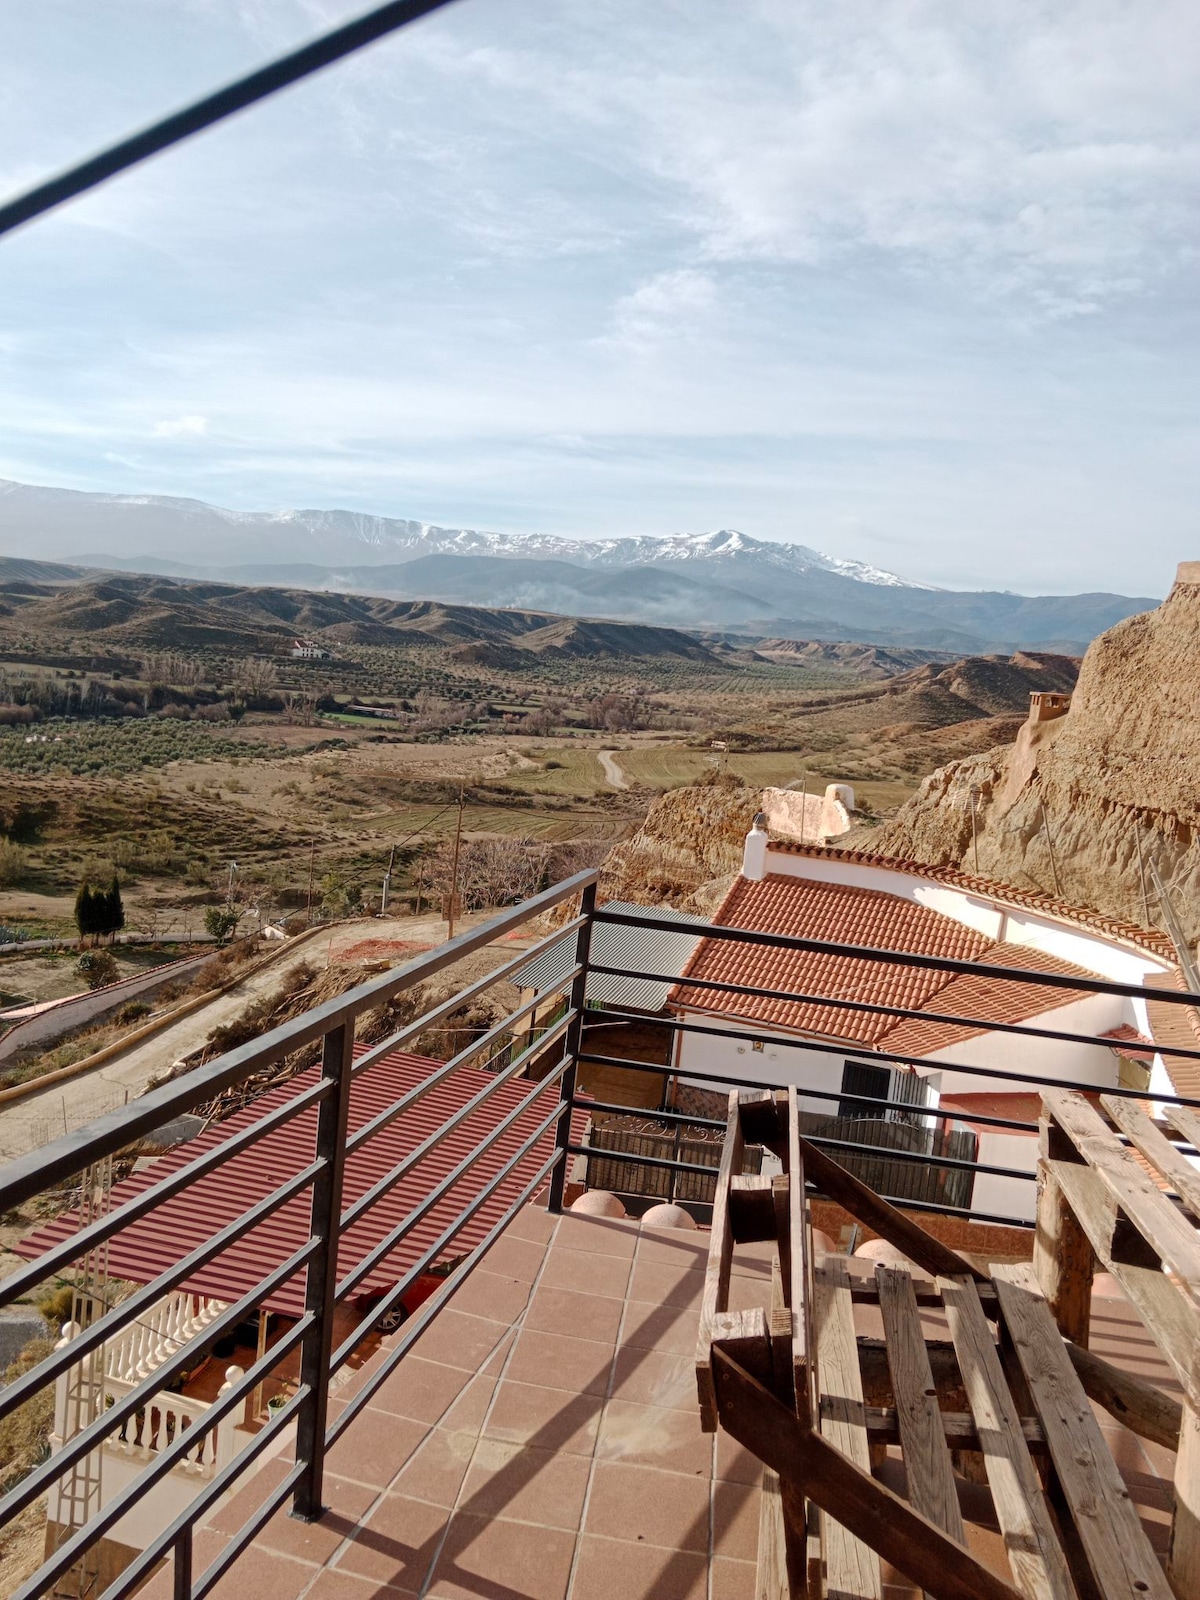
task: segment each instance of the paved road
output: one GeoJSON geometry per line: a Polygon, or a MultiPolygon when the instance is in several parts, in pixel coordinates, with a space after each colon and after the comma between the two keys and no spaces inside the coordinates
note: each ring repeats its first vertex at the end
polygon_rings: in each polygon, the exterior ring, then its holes
{"type": "MultiPolygon", "coordinates": [[[[22,1155],[121,1106],[144,1091],[151,1079],[203,1044],[217,1025],[231,1021],[255,998],[275,991],[285,974],[302,964],[323,965],[330,957],[355,960],[391,957],[398,962],[446,938],[445,922],[433,917],[393,919],[368,918],[335,926],[325,937],[318,935],[299,944],[282,946],[274,961],[204,1007],[94,1069],[0,1110],[0,1161],[22,1155]],[[390,940],[398,943],[393,951],[386,950],[390,940]],[[366,940],[370,945],[355,951],[366,940]]],[[[462,927],[485,919],[477,913],[464,919],[462,927]]]]}
{"type": "Polygon", "coordinates": [[[606,779],[611,787],[620,790],[626,790],[631,786],[616,759],[614,751],[602,750],[597,753],[606,779]]]}

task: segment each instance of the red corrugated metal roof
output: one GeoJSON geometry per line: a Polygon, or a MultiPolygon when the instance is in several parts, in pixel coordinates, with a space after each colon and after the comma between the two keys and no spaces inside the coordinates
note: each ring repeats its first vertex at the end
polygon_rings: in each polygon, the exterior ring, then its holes
{"type": "MultiPolygon", "coordinates": [[[[251,1208],[313,1159],[317,1113],[314,1105],[124,1229],[109,1244],[109,1274],[144,1284],[251,1208]]],[[[536,1086],[525,1080],[504,1084],[345,1233],[338,1253],[341,1278],[510,1112],[529,1098],[536,1086]]],[[[346,1159],[344,1210],[488,1084],[494,1076],[464,1066],[346,1159]]],[[[305,1190],[181,1285],[183,1289],[231,1303],[245,1294],[309,1238],[310,1192],[305,1190]]],[[[497,1173],[553,1108],[555,1092],[552,1088],[533,1102],[355,1292],[379,1294],[394,1284],[474,1195],[497,1173]]],[[[114,1208],[225,1141],[317,1081],[315,1067],[113,1187],[114,1208]]],[[[352,1085],[349,1126],[352,1133],[426,1078],[443,1063],[397,1051],[360,1073],[352,1085]]],[[[553,1127],[458,1234],[446,1255],[457,1255],[477,1245],[552,1151],[553,1127]]],[[[32,1232],[14,1248],[30,1259],[68,1237],[78,1225],[73,1211],[32,1232]]],[[[304,1275],[300,1272],[265,1302],[268,1310],[296,1316],[303,1310],[304,1275]]],[[[587,1113],[576,1112],[573,1139],[579,1143],[587,1113]]]]}

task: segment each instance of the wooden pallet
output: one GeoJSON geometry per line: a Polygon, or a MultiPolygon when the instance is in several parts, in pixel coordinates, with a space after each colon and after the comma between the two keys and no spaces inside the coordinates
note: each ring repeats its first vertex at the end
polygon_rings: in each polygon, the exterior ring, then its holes
{"type": "MultiPolygon", "coordinates": [[[[936,1600],[1168,1600],[1172,1595],[1088,1401],[1091,1394],[1140,1432],[1168,1444],[1178,1441],[1181,1413],[1167,1398],[1063,1338],[1033,1267],[999,1265],[986,1274],[880,1198],[798,1134],[795,1091],[731,1097],[724,1159],[719,1171],[697,1358],[697,1379],[704,1427],[722,1427],[765,1463],[760,1541],[760,1600],[882,1599],[887,1563],[936,1600]],[[868,1278],[843,1255],[813,1256],[805,1184],[809,1182],[905,1253],[913,1267],[879,1264],[868,1278]],[[987,1485],[1008,1558],[1008,1578],[984,1566],[968,1548],[955,1464],[975,1467],[987,1485]],[[778,1247],[771,1308],[729,1310],[734,1245],[766,1240],[778,1247]],[[740,1176],[745,1143],[762,1143],[780,1157],[784,1172],[773,1179],[740,1176]],[[895,1494],[871,1472],[898,1446],[908,1498],[895,1494]],[[856,1338],[854,1307],[865,1300],[878,1306],[884,1340],[856,1338]],[[928,1340],[920,1318],[925,1305],[942,1308],[950,1338],[928,1340]]],[[[1174,1574],[1177,1600],[1196,1600],[1200,1587],[1182,1587],[1174,1574]]]]}

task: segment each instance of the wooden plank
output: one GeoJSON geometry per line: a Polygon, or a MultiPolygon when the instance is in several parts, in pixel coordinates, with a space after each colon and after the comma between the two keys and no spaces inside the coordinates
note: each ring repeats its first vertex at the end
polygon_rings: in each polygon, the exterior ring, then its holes
{"type": "MultiPolygon", "coordinates": [[[[1172,1587],[1179,1600],[1193,1600],[1200,1592],[1200,1414],[1190,1401],[1184,1406],[1174,1482],[1176,1504],[1172,1522],[1167,1568],[1172,1587]]],[[[1193,1375],[1200,1385],[1200,1374],[1193,1375]]]]}
{"type": "Polygon", "coordinates": [[[1178,1450],[1183,1407],[1151,1383],[1122,1371],[1103,1359],[1068,1342],[1064,1346],[1085,1393],[1130,1431],[1174,1451],[1178,1450]]]}
{"type": "Polygon", "coordinates": [[[894,1244],[913,1262],[936,1276],[955,1276],[964,1274],[984,1282],[987,1277],[964,1258],[932,1236],[809,1141],[799,1138],[807,1179],[881,1237],[894,1244]]]}
{"type": "Polygon", "coordinates": [[[1156,1265],[1141,1265],[1118,1258],[1114,1251],[1118,1213],[1116,1202],[1098,1174],[1085,1165],[1066,1162],[1049,1163],[1104,1268],[1111,1273],[1134,1306],[1184,1389],[1188,1388],[1195,1335],[1196,1314],[1183,1295],[1156,1265]]]}
{"type": "Polygon", "coordinates": [[[1040,1153],[1037,1182],[1037,1202],[1033,1257],[1036,1274],[1061,1333],[1083,1349],[1088,1345],[1095,1255],[1090,1242],[1049,1165],[1051,1132],[1047,1117],[1042,1116],[1040,1128],[1040,1153]]]}
{"type": "Polygon", "coordinates": [[[962,1544],[966,1542],[951,1461],[910,1273],[881,1263],[876,1269],[880,1308],[896,1402],[909,1498],[916,1509],[962,1544]]]}
{"type": "MultiPolygon", "coordinates": [[[[772,1393],[794,1413],[796,1407],[793,1362],[794,1315],[787,1301],[784,1285],[784,1272],[788,1255],[786,1233],[787,1178],[782,1178],[783,1188],[776,1187],[775,1194],[784,1206],[782,1245],[772,1267],[772,1296],[769,1322],[772,1348],[772,1393]]],[[[787,1580],[795,1600],[805,1595],[808,1587],[808,1506],[802,1494],[793,1485],[776,1479],[780,1520],[779,1534],[787,1580]]]]}
{"type": "Polygon", "coordinates": [[[787,1165],[788,1171],[788,1193],[789,1301],[793,1314],[793,1388],[796,1414],[804,1426],[813,1427],[816,1401],[815,1371],[816,1351],[813,1328],[814,1264],[806,1187],[806,1170],[798,1132],[798,1102],[795,1087],[788,1087],[786,1098],[788,1125],[787,1165]]]}
{"type": "MultiPolygon", "coordinates": [[[[948,1450],[978,1451],[980,1447],[978,1431],[973,1417],[969,1411],[938,1411],[937,1416],[948,1450]]],[[[880,1406],[867,1403],[865,1407],[865,1420],[869,1441],[893,1445],[902,1444],[898,1412],[894,1406],[880,1406]]],[[[1040,1423],[1035,1416],[1023,1416],[1019,1419],[1024,1439],[1033,1454],[1042,1454],[1045,1448],[1044,1434],[1040,1423]]]]}
{"type": "Polygon", "coordinates": [[[1136,1148],[1166,1179],[1193,1216],[1200,1217],[1200,1174],[1156,1125],[1140,1105],[1113,1095],[1102,1095],[1099,1103],[1113,1121],[1130,1139],[1136,1148]]]}
{"type": "Polygon", "coordinates": [[[1193,1108],[1169,1105],[1163,1105],[1163,1118],[1191,1144],[1200,1151],[1200,1113],[1193,1108]]]}
{"type": "Polygon", "coordinates": [[[1048,1114],[1103,1183],[1119,1209],[1183,1285],[1196,1307],[1200,1307],[1200,1239],[1191,1223],[1167,1199],[1125,1146],[1118,1142],[1091,1103],[1074,1091],[1053,1090],[1043,1093],[1043,1104],[1048,1114]]]}
{"type": "Polygon", "coordinates": [[[791,1600],[785,1545],[783,1511],[779,1476],[772,1468],[764,1466],[762,1478],[755,1592],[755,1600],[791,1600]]]}
{"type": "Polygon", "coordinates": [[[783,1481],[793,1483],[812,1501],[852,1523],[859,1534],[885,1560],[937,1600],[1018,1600],[1017,1592],[928,1519],[853,1462],[819,1434],[807,1429],[772,1395],[719,1350],[714,1352],[713,1368],[721,1425],[740,1443],[777,1471],[783,1481]]]}
{"type": "MultiPolygon", "coordinates": [[[[918,1307],[941,1309],[941,1296],[935,1281],[929,1278],[912,1276],[910,1271],[910,1280],[918,1307]]],[[[861,1277],[856,1273],[851,1274],[851,1294],[853,1303],[878,1305],[879,1291],[874,1277],[861,1277]]],[[[995,1294],[990,1282],[977,1284],[981,1302],[989,1316],[995,1316],[995,1294]]]]}
{"type": "Polygon", "coordinates": [[[738,1092],[730,1091],[727,1129],[715,1186],[712,1221],[699,1325],[696,1360],[697,1386],[702,1430],[715,1433],[717,1426],[716,1404],[711,1372],[711,1348],[716,1317],[727,1310],[734,1238],[730,1224],[728,1202],[731,1179],[734,1173],[740,1173],[744,1162],[744,1149],[738,1112],[738,1092]]]}
{"type": "Polygon", "coordinates": [[[1017,1588],[1029,1600],[1074,1600],[1075,1590],[1005,1382],[999,1356],[972,1281],[960,1277],[940,1279],[944,1304],[972,1413],[975,1419],[997,1518],[1017,1588]]]}
{"type": "MultiPolygon", "coordinates": [[[[870,1453],[848,1275],[844,1257],[828,1255],[814,1271],[814,1318],[818,1384],[821,1400],[820,1432],[841,1454],[869,1475],[870,1453]]],[[[829,1594],[864,1600],[882,1600],[882,1578],[878,1556],[840,1521],[825,1512],[822,1535],[829,1594]]]]}
{"type": "Polygon", "coordinates": [[[1151,1600],[1171,1600],[1171,1593],[1088,1400],[1078,1380],[1031,1268],[1025,1264],[997,1265],[993,1272],[1002,1314],[1044,1430],[1058,1479],[1099,1593],[1106,1597],[1145,1595],[1151,1600]]]}

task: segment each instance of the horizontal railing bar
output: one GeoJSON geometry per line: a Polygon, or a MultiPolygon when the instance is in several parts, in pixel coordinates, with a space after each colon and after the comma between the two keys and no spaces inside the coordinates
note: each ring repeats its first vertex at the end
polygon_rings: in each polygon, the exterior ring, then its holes
{"type": "MultiPolygon", "coordinates": [[[[616,1151],[600,1150],[595,1147],[573,1144],[567,1146],[567,1153],[601,1159],[609,1159],[644,1164],[707,1177],[715,1178],[719,1169],[616,1151]]],[[[892,1195],[880,1195],[898,1207],[959,1216],[972,1220],[1028,1229],[1034,1227],[1033,1221],[980,1212],[969,1208],[947,1206],[938,1203],[919,1201],[892,1195]]],[[[825,1198],[817,1186],[810,1179],[809,1186],[819,1198],[825,1198]]],[[[695,1202],[706,1205],[710,1202],[695,1202]]]]}
{"type": "MultiPolygon", "coordinates": [[[[876,1052],[860,1046],[856,1049],[850,1042],[831,1042],[794,1035],[795,1044],[777,1040],[782,1046],[858,1060],[868,1064],[893,1064],[913,1066],[929,1071],[961,1073],[965,1075],[1004,1079],[1026,1085],[1077,1090],[1084,1088],[1138,1100],[1200,1108],[1200,1100],[1156,1091],[1081,1085],[1078,1081],[1039,1075],[1031,1076],[996,1067],[982,1067],[960,1062],[914,1057],[892,1052],[876,1052]]],[[[606,1015],[618,1020],[669,1029],[672,1033],[686,1033],[752,1043],[768,1037],[762,1028],[753,1031],[684,1021],[675,1016],[668,1017],[606,1008],[606,1015]]],[[[672,1065],[659,1070],[686,1079],[707,1077],[716,1081],[734,1081],[730,1078],[672,1065]]],[[[752,1086],[760,1088],[772,1087],[757,1079],[752,1086]]],[[[580,1053],[580,1062],[589,1060],[588,1054],[580,1053]]]]}
{"type": "MultiPolygon", "coordinates": [[[[1036,1181],[1036,1173],[984,1164],[946,1156],[901,1150],[888,1146],[879,1146],[855,1141],[834,1139],[805,1133],[803,1137],[814,1146],[868,1152],[880,1159],[896,1158],[921,1163],[929,1167],[962,1169],[978,1174],[1001,1176],[1031,1182],[1036,1181]]],[[[611,1156],[619,1160],[695,1173],[715,1175],[718,1167],[684,1163],[675,1160],[606,1149],[599,1146],[570,1147],[580,1154],[585,1150],[595,1159],[605,1159],[611,1156]]]]}
{"type": "Polygon", "coordinates": [[[4,1417],[72,1365],[133,1322],[172,1289],[310,1185],[325,1163],[318,1158],[295,1176],[125,1300],[118,1303],[63,1347],[0,1391],[0,1418],[4,1417]]]}
{"type": "MultiPolygon", "coordinates": [[[[968,1028],[976,1032],[993,1032],[1007,1035],[1116,1048],[1116,1041],[1107,1041],[1096,1035],[1045,1028],[1025,1023],[1007,1023],[904,1006],[857,1000],[826,995],[774,989],[690,976],[684,979],[653,973],[632,973],[627,970],[589,965],[589,971],[612,976],[638,976],[650,981],[703,989],[742,998],[764,999],[792,1004],[834,1008],[854,1014],[875,1015],[968,1028]]],[[[1200,1048],[1191,1049],[1184,1047],[1161,1052],[1177,1058],[1200,1060],[1200,1048]]],[[[1152,1046],[1139,1046],[1142,1051],[1149,1052],[1152,1046]]],[[[1159,1053],[1162,1047],[1153,1046],[1154,1053],[1159,1053]]]]}
{"type": "MultiPolygon", "coordinates": [[[[1142,999],[1170,998],[1171,1003],[1200,1006],[1200,995],[1186,991],[1149,990],[1144,986],[1103,979],[1078,978],[1068,975],[1050,974],[1030,969],[1000,967],[985,963],[847,943],[776,934],[736,927],[709,924],[703,926],[700,937],[820,954],[1013,981],[1142,999]]],[[[682,925],[651,916],[596,908],[594,922],[664,931],[679,932],[682,925]]]]}
{"type": "MultiPolygon", "coordinates": [[[[342,1216],[340,1227],[343,1232],[355,1223],[428,1154],[454,1132],[488,1100],[522,1071],[532,1057],[551,1047],[565,1032],[573,1012],[525,1050],[506,1067],[494,1074],[492,1081],[478,1091],[358,1199],[342,1216]]],[[[439,1072],[432,1081],[440,1081],[444,1074],[439,1072]]]]}
{"type": "MultiPolygon", "coordinates": [[[[532,1104],[549,1088],[557,1085],[571,1064],[569,1057],[565,1057],[551,1073],[519,1104],[510,1110],[482,1141],[457,1163],[403,1220],[390,1230],[335,1288],[335,1303],[339,1303],[361,1283],[378,1264],[383,1261],[449,1190],[459,1182],[486,1151],[492,1147],[514,1122],[527,1113],[532,1104]]],[[[561,1113],[561,1097],[551,1117],[551,1122],[561,1113]]],[[[372,1312],[372,1317],[377,1321],[378,1313],[372,1312]]]]}
{"type": "MultiPolygon", "coordinates": [[[[443,1230],[436,1241],[426,1249],[401,1280],[389,1290],[371,1310],[369,1320],[372,1326],[401,1300],[404,1293],[437,1258],[447,1245],[545,1135],[561,1114],[561,1100],[553,1110],[523,1142],[505,1165],[443,1230]]],[[[366,1336],[357,1329],[331,1356],[330,1372],[335,1374],[366,1336]]]]}
{"type": "Polygon", "coordinates": [[[351,1071],[355,1077],[378,1061],[417,1037],[424,1031],[506,978],[512,973],[535,960],[562,937],[578,929],[585,919],[581,916],[577,917],[468,985],[403,1027],[356,1058],[351,1071]]]}
{"type": "Polygon", "coordinates": [[[40,1149],[9,1162],[0,1171],[0,1213],[13,1208],[45,1189],[53,1187],[96,1161],[249,1076],[251,1072],[323,1036],[365,1011],[420,983],[583,890],[598,879],[597,868],[573,876],[403,965],[369,980],[262,1035],[259,1039],[234,1049],[40,1149]]]}
{"type": "MultiPolygon", "coordinates": [[[[185,1368],[194,1345],[201,1341],[199,1334],[126,1395],[120,1399],[14,1487],[0,1501],[0,1525],[8,1522],[62,1476],[71,1466],[101,1444],[111,1432],[156,1395],[185,1368]]],[[[320,1246],[318,1241],[310,1240],[224,1313],[213,1320],[202,1332],[205,1339],[218,1335],[227,1327],[234,1327],[270,1293],[307,1263],[320,1246]]],[[[300,1320],[306,1327],[311,1319],[307,1315],[300,1320]]],[[[267,1354],[279,1351],[280,1341],[267,1354]]]]}
{"type": "Polygon", "coordinates": [[[7,1305],[54,1273],[85,1255],[126,1226],[293,1118],[326,1097],[333,1087],[331,1080],[322,1079],[267,1115],[73,1236],[0,1282],[0,1307],[7,1305]]]}
{"type": "MultiPolygon", "coordinates": [[[[843,1102],[850,1101],[869,1108],[893,1109],[909,1113],[921,1118],[931,1118],[947,1122],[959,1121],[997,1127],[1028,1134],[1038,1134],[1039,1124],[967,1111],[943,1110],[938,1106],[917,1105],[907,1102],[884,1100],[832,1090],[822,1090],[796,1083],[797,1092],[807,1098],[816,1098],[843,1102]]],[[[671,1111],[642,1112],[639,1108],[588,1101],[580,1104],[593,1110],[650,1116],[682,1121],[695,1125],[725,1129],[725,1120],[704,1118],[671,1111]]],[[[579,1063],[596,1064],[675,1077],[675,1069],[658,1067],[628,1058],[604,1056],[580,1052],[579,1063]]],[[[760,1081],[707,1074],[711,1080],[736,1086],[770,1090],[786,1086],[765,1084],[760,1081]]],[[[686,1076],[706,1076],[688,1070],[686,1076]]]]}
{"type": "Polygon", "coordinates": [[[467,1065],[493,1042],[499,1039],[514,1021],[535,1009],[540,1002],[536,995],[532,1000],[525,1002],[454,1054],[437,1070],[366,1123],[346,1139],[346,1154],[351,1155],[411,1106],[423,1098],[455,1072],[467,1065]]]}
{"type": "MultiPolygon", "coordinates": [[[[187,1454],[211,1428],[232,1412],[285,1355],[302,1340],[307,1319],[303,1319],[258,1360],[236,1384],[213,1401],[205,1418],[183,1432],[145,1467],[130,1484],[84,1524],[28,1582],[43,1585],[36,1588],[23,1587],[11,1600],[42,1595],[102,1536],[187,1454]]],[[[281,1411],[258,1437],[276,1438],[284,1425],[281,1411]]],[[[126,1584],[117,1593],[128,1593],[134,1581],[127,1568],[116,1582],[126,1584]]],[[[302,1397],[299,1393],[289,1404],[297,1404],[302,1397]]],[[[194,1501],[184,1514],[194,1513],[194,1501]]]]}
{"type": "Polygon", "coordinates": [[[345,1404],[345,1409],[325,1435],[327,1448],[331,1448],[398,1365],[429,1324],[444,1308],[447,1301],[474,1269],[563,1157],[563,1151],[557,1147],[482,1240],[461,1262],[439,1291],[414,1312],[394,1338],[393,1347],[371,1380],[345,1404]]]}

